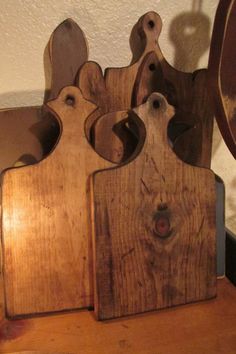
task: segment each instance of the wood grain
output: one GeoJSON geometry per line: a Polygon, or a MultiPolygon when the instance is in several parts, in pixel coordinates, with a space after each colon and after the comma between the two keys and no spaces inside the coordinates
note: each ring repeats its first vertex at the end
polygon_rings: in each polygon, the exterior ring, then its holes
{"type": "MultiPolygon", "coordinates": [[[[54,146],[58,138],[59,132],[59,127],[53,116],[42,107],[25,107],[0,110],[0,148],[1,152],[0,161],[0,171],[20,163],[26,165],[34,163],[40,160],[48,154],[54,146]]],[[[74,81],[76,73],[80,67],[88,58],[86,41],[82,32],[78,25],[72,19],[67,19],[58,26],[52,34],[48,45],[49,55],[48,69],[51,73],[50,91],[45,94],[45,100],[55,98],[61,89],[65,86],[71,85],[74,81]]]]}
{"type": "Polygon", "coordinates": [[[88,118],[86,122],[85,131],[86,135],[90,142],[94,145],[94,133],[91,128],[98,118],[104,114],[109,111],[109,94],[106,89],[102,71],[101,67],[97,63],[92,61],[89,61],[83,64],[78,72],[75,81],[76,86],[80,88],[82,92],[84,97],[92,102],[97,105],[98,109],[94,112],[88,118]]]}
{"type": "Polygon", "coordinates": [[[197,354],[206,352],[210,354],[235,354],[236,340],[236,291],[232,284],[225,278],[217,281],[218,295],[216,299],[156,312],[102,323],[95,321],[90,312],[85,311],[42,317],[31,318],[26,320],[28,331],[23,335],[14,340],[1,342],[0,353],[10,353],[14,351],[23,351],[29,348],[36,351],[72,353],[101,354],[105,352],[112,354],[167,354],[197,354]]]}
{"type": "Polygon", "coordinates": [[[213,103],[218,126],[225,141],[234,158],[236,158],[236,90],[235,73],[236,51],[235,42],[236,20],[236,0],[226,0],[224,1],[220,1],[216,14],[213,30],[208,67],[209,69],[209,86],[213,103]]]}
{"type": "MultiPolygon", "coordinates": [[[[95,103],[99,108],[88,117],[85,128],[86,135],[90,142],[97,152],[99,154],[108,160],[115,163],[121,163],[131,156],[137,145],[137,138],[135,135],[126,123],[127,111],[112,110],[114,98],[110,94],[106,87],[106,83],[100,66],[96,63],[91,61],[84,64],[78,74],[76,81],[76,86],[80,87],[85,98],[95,103]]],[[[119,95],[123,95],[125,94],[120,92],[119,95]]]]}
{"type": "Polygon", "coordinates": [[[69,86],[74,84],[75,78],[77,73],[80,68],[88,59],[88,51],[87,42],[84,34],[80,27],[71,19],[66,19],[57,27],[53,33],[49,43],[49,52],[51,61],[52,69],[51,86],[52,88],[49,95],[48,99],[55,99],[58,95],[62,88],[69,86]]]}
{"type": "MultiPolygon", "coordinates": [[[[145,102],[152,92],[158,92],[166,96],[168,95],[165,81],[162,69],[161,64],[157,56],[155,51],[149,53],[144,57],[142,62],[137,73],[136,79],[134,84],[133,95],[133,107],[136,107],[145,102]]],[[[168,101],[168,96],[167,99],[168,101]]]]}
{"type": "Polygon", "coordinates": [[[91,129],[92,134],[93,138],[93,145],[97,153],[102,156],[106,156],[106,159],[112,162],[117,163],[122,163],[127,161],[132,155],[137,147],[139,136],[137,132],[138,128],[136,126],[135,121],[132,121],[132,117],[129,117],[129,111],[117,111],[105,114],[97,119],[93,125],[91,129]]]}
{"type": "Polygon", "coordinates": [[[99,157],[91,148],[84,134],[84,123],[89,114],[97,107],[85,100],[78,89],[74,87],[66,87],[57,99],[48,103],[48,107],[60,117],[61,137],[55,149],[46,159],[35,165],[6,171],[3,177],[2,194],[2,225],[3,255],[4,263],[3,268],[6,299],[6,308],[8,316],[15,316],[91,306],[93,302],[93,290],[90,280],[92,268],[91,251],[91,241],[89,230],[88,176],[97,169],[108,167],[112,165],[99,157]]]}
{"type": "Polygon", "coordinates": [[[175,106],[175,115],[172,120],[168,132],[169,137],[172,142],[174,151],[183,161],[193,165],[209,167],[212,141],[212,125],[213,123],[211,107],[209,107],[208,97],[206,88],[207,86],[206,70],[200,70],[192,74],[192,84],[189,88],[189,92],[185,92],[185,101],[179,105],[173,89],[165,79],[161,65],[156,52],[150,52],[145,57],[142,62],[138,71],[134,87],[133,100],[133,107],[137,106],[143,103],[152,92],[160,92],[165,96],[168,102],[175,106]]]}
{"type": "Polygon", "coordinates": [[[162,95],[154,93],[145,104],[138,107],[134,112],[146,125],[146,139],[141,153],[131,162],[123,166],[103,171],[96,172],[93,176],[93,198],[94,208],[93,213],[95,296],[95,310],[98,319],[106,319],[158,309],[214,297],[216,293],[215,196],[215,177],[212,171],[187,165],[177,158],[168,145],[167,126],[174,112],[162,95]]]}
{"type": "Polygon", "coordinates": [[[40,351],[22,351],[20,352],[14,352],[14,353],[12,352],[11,354],[69,354],[71,353],[67,353],[63,352],[64,353],[58,352],[46,352],[42,351],[44,352],[40,351]]]}
{"type": "Polygon", "coordinates": [[[176,109],[177,115],[173,119],[175,134],[175,139],[173,142],[173,150],[184,162],[201,167],[210,167],[211,161],[212,140],[213,124],[213,111],[211,107],[209,96],[206,71],[204,70],[198,70],[192,78],[193,86],[191,90],[192,94],[192,101],[188,101],[190,105],[182,106],[176,109]],[[178,128],[179,123],[183,126],[184,130],[178,128]]]}
{"type": "MultiPolygon", "coordinates": [[[[178,156],[183,160],[194,165],[206,167],[210,167],[213,123],[213,115],[209,100],[208,90],[205,84],[206,80],[206,69],[200,72],[188,73],[181,72],[171,67],[164,57],[159,46],[158,41],[162,26],[161,18],[156,12],[148,12],[140,18],[138,22],[134,27],[131,38],[131,46],[133,51],[134,59],[129,66],[121,68],[107,68],[102,79],[102,73],[97,64],[89,63],[82,67],[77,77],[76,84],[80,88],[87,99],[97,102],[101,93],[105,100],[100,100],[99,104],[101,111],[96,113],[101,116],[106,113],[116,111],[127,110],[140,104],[140,97],[136,97],[137,93],[136,83],[141,80],[144,93],[149,94],[156,91],[165,92],[170,104],[182,110],[182,119],[186,125],[194,119],[194,129],[191,133],[185,134],[176,127],[177,137],[181,135],[181,139],[176,139],[174,149],[178,156]],[[154,52],[156,56],[154,59],[157,64],[155,70],[151,70],[148,79],[141,79],[138,74],[140,67],[145,59],[146,55],[151,52],[154,52]],[[99,71],[99,85],[92,85],[96,80],[99,71]],[[88,76],[89,80],[84,79],[88,76]],[[162,71],[163,75],[159,75],[162,71]],[[161,89],[165,87],[164,91],[161,89]]],[[[99,116],[92,116],[88,123],[86,130],[88,135],[91,128],[95,121],[98,121],[99,116]]],[[[104,158],[110,158],[110,145],[107,145],[107,150],[104,149],[104,158]]],[[[126,145],[132,144],[135,148],[136,139],[128,141],[126,145]]],[[[120,143],[115,149],[120,150],[120,143]]],[[[112,119],[116,122],[115,114],[112,119]]]]}

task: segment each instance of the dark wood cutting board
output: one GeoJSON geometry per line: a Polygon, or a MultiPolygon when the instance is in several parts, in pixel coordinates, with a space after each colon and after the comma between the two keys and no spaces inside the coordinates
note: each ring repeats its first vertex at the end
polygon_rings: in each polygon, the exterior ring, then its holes
{"type": "MultiPolygon", "coordinates": [[[[147,69],[151,71],[151,81],[142,81],[144,85],[149,85],[143,88],[144,92],[149,93],[159,90],[167,96],[169,103],[177,108],[182,110],[182,121],[187,124],[194,120],[195,129],[187,134],[180,134],[175,143],[175,150],[179,157],[184,161],[194,165],[208,167],[210,166],[213,122],[213,114],[209,102],[209,95],[206,86],[206,70],[202,70],[194,73],[183,73],[171,67],[164,57],[159,46],[158,41],[162,26],[161,18],[156,12],[149,12],[142,16],[134,27],[137,34],[132,44],[132,48],[141,47],[139,54],[129,66],[121,68],[106,68],[104,78],[101,69],[96,63],[87,63],[80,70],[76,81],[76,85],[81,88],[82,92],[86,98],[93,101],[100,107],[100,111],[88,119],[88,125],[86,131],[88,136],[92,125],[101,116],[108,112],[113,112],[123,110],[127,110],[140,104],[140,97],[135,97],[135,87],[139,70],[147,54],[151,52],[155,52],[157,65],[150,63],[147,69]],[[163,76],[156,75],[163,72],[163,76]],[[164,91],[160,90],[160,86],[164,88],[164,91]]],[[[110,148],[108,144],[107,148],[108,154],[110,148]]],[[[130,144],[134,143],[130,140],[130,144]]],[[[114,120],[116,123],[116,116],[114,120]]]]}
{"type": "Polygon", "coordinates": [[[226,143],[234,158],[236,158],[236,68],[236,47],[235,43],[236,29],[236,0],[220,0],[214,23],[210,52],[208,68],[209,72],[209,86],[212,99],[214,105],[214,109],[218,125],[222,135],[226,143]]]}
{"type": "Polygon", "coordinates": [[[138,144],[136,158],[126,165],[97,172],[93,175],[93,214],[92,218],[93,226],[95,283],[95,309],[97,318],[103,320],[207,299],[216,296],[216,235],[215,176],[211,170],[191,166],[179,160],[170,148],[167,135],[167,126],[175,112],[162,95],[155,93],[145,103],[133,111],[142,121],[137,118],[140,130],[144,129],[142,122],[146,125],[146,138],[143,149],[138,144]]]}

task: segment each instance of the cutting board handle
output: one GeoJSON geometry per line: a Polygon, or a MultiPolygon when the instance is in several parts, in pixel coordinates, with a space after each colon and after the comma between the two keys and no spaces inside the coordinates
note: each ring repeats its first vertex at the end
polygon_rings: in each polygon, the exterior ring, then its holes
{"type": "Polygon", "coordinates": [[[153,48],[153,44],[156,44],[161,32],[162,28],[162,22],[161,18],[158,13],[152,12],[148,12],[142,16],[138,22],[138,30],[142,39],[143,35],[145,36],[146,44],[148,48],[149,46],[153,48]]]}
{"type": "Polygon", "coordinates": [[[133,28],[130,37],[130,45],[132,52],[133,56],[131,64],[133,64],[140,60],[150,51],[157,50],[159,57],[163,59],[163,56],[159,47],[158,41],[162,28],[162,22],[161,18],[158,13],[151,11],[153,12],[148,12],[141,17],[140,17],[138,21],[133,28]]]}
{"type": "Polygon", "coordinates": [[[88,51],[87,42],[85,36],[83,32],[77,24],[71,19],[66,19],[55,29],[50,39],[49,44],[49,52],[50,60],[52,68],[51,87],[48,99],[55,99],[58,95],[60,91],[63,87],[73,85],[75,80],[76,75],[81,66],[88,60],[88,51]]]}

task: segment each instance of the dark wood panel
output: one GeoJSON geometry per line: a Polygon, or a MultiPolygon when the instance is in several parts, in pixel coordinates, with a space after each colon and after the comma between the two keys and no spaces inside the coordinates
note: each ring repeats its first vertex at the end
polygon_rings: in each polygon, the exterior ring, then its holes
{"type": "Polygon", "coordinates": [[[208,69],[209,71],[209,86],[217,122],[222,135],[226,143],[234,158],[236,158],[236,79],[235,81],[236,71],[235,67],[236,59],[236,48],[235,44],[236,22],[236,0],[220,0],[214,23],[210,52],[208,69]]]}

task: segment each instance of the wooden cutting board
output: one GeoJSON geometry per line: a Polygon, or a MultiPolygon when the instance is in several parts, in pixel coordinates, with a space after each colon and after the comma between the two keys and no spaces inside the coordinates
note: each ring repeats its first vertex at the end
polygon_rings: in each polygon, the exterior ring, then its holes
{"type": "Polygon", "coordinates": [[[95,170],[112,166],[97,155],[90,146],[84,134],[84,124],[87,117],[97,107],[85,100],[78,89],[74,87],[68,87],[62,90],[57,100],[47,103],[50,110],[60,117],[61,133],[60,139],[56,147],[48,157],[39,163],[34,165],[6,171],[3,176],[2,195],[2,213],[3,265],[6,302],[6,310],[9,317],[93,306],[93,289],[90,279],[92,270],[89,213],[89,191],[88,176],[95,170]]]}
{"type": "MultiPolygon", "coordinates": [[[[211,151],[212,129],[212,115],[210,121],[208,120],[209,114],[208,115],[209,109],[208,96],[201,94],[205,91],[206,81],[205,70],[200,70],[195,73],[194,84],[192,85],[190,93],[193,94],[193,100],[191,110],[185,112],[186,103],[181,106],[178,105],[173,96],[173,92],[168,88],[168,84],[165,79],[157,54],[155,52],[151,52],[146,55],[141,64],[135,81],[133,98],[135,107],[143,103],[152,92],[160,92],[167,98],[168,102],[175,103],[175,115],[171,121],[168,130],[168,135],[173,145],[174,152],[184,161],[194,165],[199,165],[198,161],[203,161],[203,157],[208,157],[208,150],[211,151]],[[201,114],[198,113],[200,109],[201,114]]],[[[204,165],[208,166],[210,162],[205,160],[204,165]]],[[[188,98],[188,93],[186,97],[188,98]]]]}
{"type": "Polygon", "coordinates": [[[76,77],[75,81],[75,85],[80,88],[84,97],[94,103],[99,108],[94,112],[92,113],[90,117],[88,117],[85,128],[86,135],[90,142],[93,143],[93,132],[90,131],[95,121],[102,115],[109,112],[109,108],[110,102],[109,92],[107,91],[106,86],[101,67],[96,62],[92,61],[88,61],[82,65],[76,77]]]}
{"type": "Polygon", "coordinates": [[[147,53],[143,59],[138,71],[137,74],[134,85],[132,101],[133,101],[133,106],[136,107],[145,102],[152,92],[158,92],[168,97],[168,94],[165,80],[162,69],[161,64],[155,51],[147,53]]]}
{"type": "MultiPolygon", "coordinates": [[[[140,137],[134,120],[130,119],[128,110],[124,111],[117,111],[104,114],[94,121],[91,127],[92,137],[92,142],[95,149],[101,156],[105,156],[107,160],[117,163],[121,163],[124,162],[132,156],[137,146],[140,137]]],[[[163,73],[159,62],[155,52],[149,52],[144,58],[138,70],[134,87],[133,104],[137,106],[144,102],[153,90],[154,84],[158,90],[158,92],[166,93],[163,73]]],[[[98,105],[102,106],[101,102],[97,102],[96,97],[91,98],[93,102],[95,99],[98,105]]],[[[82,74],[84,75],[85,70],[84,69],[89,63],[86,64],[82,68],[82,74]]],[[[107,103],[105,111],[109,111],[109,104],[107,99],[107,103]]],[[[88,122],[95,116],[93,114],[88,118],[88,122]]],[[[101,108],[99,112],[101,115],[101,108]]]]}
{"type": "Polygon", "coordinates": [[[236,78],[236,71],[235,67],[236,61],[236,48],[235,44],[236,22],[236,0],[225,0],[219,2],[214,24],[211,44],[208,68],[209,68],[209,86],[214,106],[215,113],[218,125],[222,135],[226,143],[234,158],[236,158],[236,78]]]}
{"type": "MultiPolygon", "coordinates": [[[[13,166],[17,163],[24,164],[31,164],[40,160],[50,152],[58,139],[59,131],[59,126],[53,116],[42,107],[26,107],[0,110],[0,149],[1,153],[0,162],[0,171],[13,166]]],[[[45,100],[55,98],[63,87],[74,83],[76,73],[80,67],[88,58],[88,52],[85,38],[83,33],[77,24],[72,19],[67,19],[56,28],[51,37],[48,46],[49,61],[47,69],[51,72],[50,90],[45,94],[45,100]]]]}
{"type": "MultiPolygon", "coordinates": [[[[146,138],[143,148],[133,161],[123,166],[96,172],[93,176],[93,216],[95,287],[95,309],[97,318],[101,320],[113,318],[211,298],[216,295],[216,265],[215,176],[211,170],[191,166],[178,159],[169,146],[167,134],[167,126],[174,112],[162,95],[155,93],[150,96],[147,102],[134,110],[135,114],[141,118],[146,128],[146,138]]],[[[140,128],[143,125],[138,120],[140,128]]]]}
{"type": "Polygon", "coordinates": [[[71,19],[67,19],[58,26],[54,32],[49,42],[49,53],[52,67],[51,84],[52,88],[49,94],[48,99],[55,99],[58,95],[62,88],[74,84],[75,78],[77,73],[80,68],[88,59],[88,48],[86,39],[85,35],[79,26],[71,19]]]}
{"type": "Polygon", "coordinates": [[[139,139],[139,135],[137,131],[136,122],[132,120],[132,116],[131,118],[128,111],[117,111],[104,114],[94,123],[92,128],[93,136],[93,145],[97,153],[102,156],[105,156],[107,160],[118,164],[126,162],[131,157],[135,150],[137,146],[139,139]]]}
{"type": "MultiPolygon", "coordinates": [[[[162,27],[162,23],[159,15],[154,12],[148,12],[139,19],[132,32],[134,34],[131,39],[131,47],[135,52],[139,48],[139,54],[134,56],[134,60],[129,66],[121,68],[107,68],[103,79],[101,68],[96,63],[87,63],[80,70],[76,81],[76,85],[81,88],[82,92],[85,97],[98,105],[102,110],[89,118],[86,130],[88,136],[92,125],[99,117],[108,112],[130,109],[140,103],[135,94],[135,83],[141,64],[148,53],[154,51],[156,55],[158,64],[153,71],[154,63],[150,63],[147,69],[151,71],[151,81],[146,81],[148,87],[144,87],[144,91],[152,92],[157,90],[161,87],[165,87],[165,91],[160,93],[166,93],[169,103],[182,110],[186,114],[182,114],[184,122],[188,123],[194,116],[195,128],[194,132],[182,135],[182,130],[180,133],[181,137],[176,144],[176,152],[181,159],[194,165],[208,167],[210,166],[213,122],[213,116],[209,101],[208,91],[206,87],[206,70],[193,73],[187,73],[181,72],[171,67],[164,57],[159,47],[158,40],[162,27]],[[164,85],[162,85],[163,79],[159,79],[158,73],[162,72],[164,77],[164,85]],[[98,84],[92,84],[96,81],[98,84]]],[[[108,145],[107,152],[111,148],[108,145]]],[[[116,116],[113,121],[116,122],[116,116]]]]}

